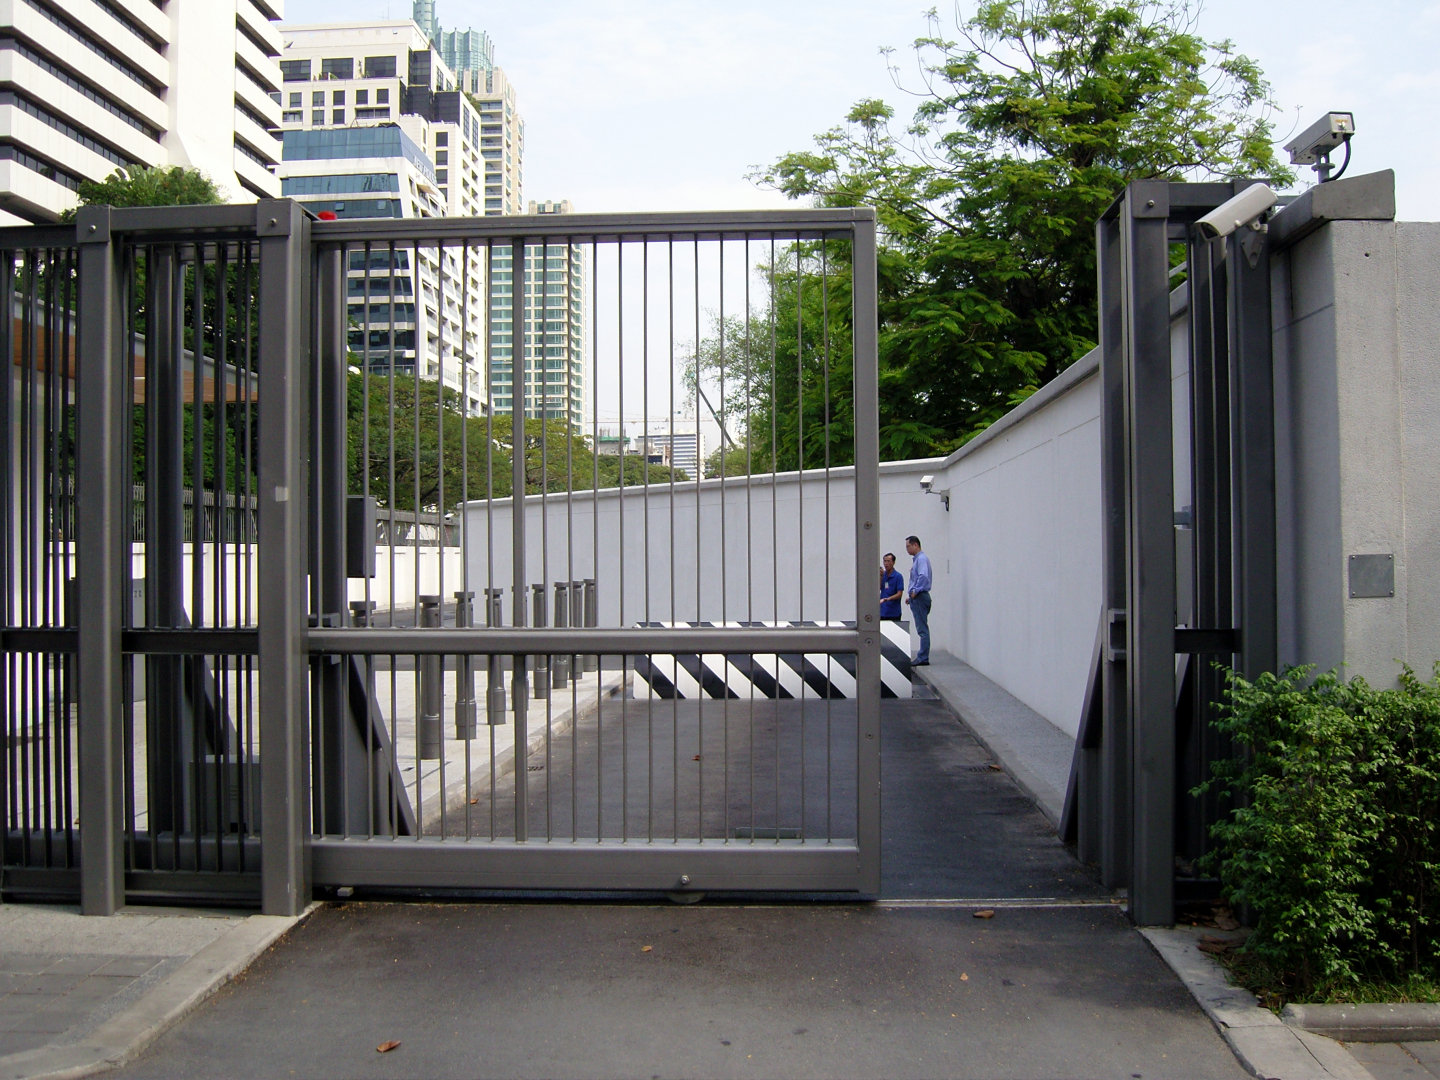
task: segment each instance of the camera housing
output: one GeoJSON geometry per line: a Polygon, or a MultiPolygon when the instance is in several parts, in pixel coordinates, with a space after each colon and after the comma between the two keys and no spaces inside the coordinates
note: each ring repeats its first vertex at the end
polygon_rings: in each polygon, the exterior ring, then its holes
{"type": "Polygon", "coordinates": [[[1211,239],[1226,237],[1243,227],[1257,223],[1259,218],[1276,204],[1278,195],[1266,184],[1255,184],[1245,189],[1197,221],[1197,226],[1204,237],[1211,239]]]}
{"type": "Polygon", "coordinates": [[[1329,112],[1284,147],[1289,153],[1291,164],[1314,165],[1333,150],[1342,145],[1356,133],[1353,114],[1349,112],[1329,112]]]}
{"type": "Polygon", "coordinates": [[[932,490],[934,479],[934,475],[925,475],[920,478],[919,484],[922,492],[929,494],[932,490]]]}

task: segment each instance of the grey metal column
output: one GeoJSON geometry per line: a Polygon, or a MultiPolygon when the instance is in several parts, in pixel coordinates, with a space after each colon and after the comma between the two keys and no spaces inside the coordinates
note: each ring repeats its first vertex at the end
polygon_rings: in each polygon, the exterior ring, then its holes
{"type": "Polygon", "coordinates": [[[856,608],[861,649],[856,657],[857,747],[857,844],[859,851],[861,892],[877,896],[880,890],[881,848],[880,670],[881,640],[877,595],[869,568],[879,565],[878,417],[878,301],[874,211],[860,210],[855,224],[852,254],[853,270],[854,377],[856,540],[856,608]]]}
{"type": "MultiPolygon", "coordinates": [[[[1268,246],[1263,235],[1242,228],[1229,239],[1231,389],[1233,402],[1235,521],[1236,552],[1235,565],[1238,599],[1236,614],[1241,631],[1240,672],[1249,679],[1278,667],[1276,559],[1274,387],[1271,327],[1271,301],[1268,246]]],[[[1237,191],[1251,185],[1237,181],[1237,191]]]]}
{"type": "Polygon", "coordinates": [[[298,915],[310,901],[310,838],[307,728],[308,694],[306,545],[308,384],[308,334],[304,319],[308,286],[308,227],[299,205],[291,200],[261,200],[255,209],[261,254],[259,300],[259,537],[258,570],[262,832],[262,910],[267,914],[298,915]]]}
{"type": "MultiPolygon", "coordinates": [[[[419,718],[417,724],[418,755],[421,760],[439,760],[442,752],[443,700],[443,657],[438,654],[416,657],[419,685],[419,718]]],[[[441,595],[419,595],[418,626],[425,628],[440,628],[443,624],[442,599],[441,595]]]]}
{"type": "MultiPolygon", "coordinates": [[[[515,627],[524,627],[526,618],[526,525],[525,514],[526,470],[525,409],[526,374],[524,306],[525,243],[522,237],[511,240],[512,400],[512,620],[515,627]]],[[[512,703],[516,724],[514,748],[514,824],[516,841],[528,840],[528,715],[529,701],[525,653],[513,654],[512,685],[512,703]]]]}
{"type": "MultiPolygon", "coordinates": [[[[554,585],[555,594],[554,603],[554,628],[568,628],[570,604],[569,592],[570,586],[569,582],[556,581],[554,585]]],[[[565,689],[569,684],[572,657],[565,654],[558,654],[551,657],[552,685],[554,689],[565,689]]]]}
{"type": "Polygon", "coordinates": [[[124,904],[122,736],[123,695],[121,638],[125,565],[129,547],[129,525],[124,512],[123,485],[130,482],[131,468],[125,454],[128,391],[124,364],[118,348],[121,317],[118,307],[117,262],[108,207],[82,207],[77,217],[79,264],[77,377],[77,578],[85,616],[78,619],[78,706],[81,872],[81,909],[85,915],[110,915],[124,904]]]}
{"type": "MultiPolygon", "coordinates": [[[[550,696],[550,680],[549,657],[545,654],[535,654],[533,658],[534,672],[534,686],[533,695],[536,700],[548,700],[550,696]]],[[[548,627],[547,600],[548,600],[546,586],[543,582],[532,585],[533,596],[532,626],[539,628],[548,627]]]]}
{"type": "Polygon", "coordinates": [[[1130,875],[1130,740],[1127,687],[1125,619],[1128,573],[1128,540],[1126,502],[1127,448],[1124,390],[1124,317],[1120,213],[1124,212],[1123,198],[1096,226],[1099,258],[1099,291],[1102,465],[1104,629],[1102,692],[1103,709],[1099,767],[1098,847],[1102,881],[1109,888],[1127,887],[1130,875]]]}
{"type": "MultiPolygon", "coordinates": [[[[500,726],[505,724],[506,702],[503,681],[503,658],[498,655],[492,654],[487,657],[487,725],[500,726]]],[[[494,628],[503,627],[503,589],[486,589],[487,626],[494,628]]]]}
{"type": "MultiPolygon", "coordinates": [[[[311,523],[310,533],[320,544],[314,560],[319,565],[319,615],[343,617],[348,601],[346,570],[348,465],[347,458],[347,406],[348,352],[344,252],[340,245],[321,248],[316,259],[319,310],[315,313],[318,332],[318,371],[311,374],[321,398],[317,403],[319,460],[310,487],[318,520],[311,523]]],[[[324,834],[348,833],[369,817],[368,770],[360,767],[368,751],[356,725],[348,722],[348,669],[335,658],[323,658],[316,667],[320,703],[318,761],[323,778],[318,785],[325,798],[321,808],[324,820],[314,824],[317,832],[324,834]]]]}
{"type": "MultiPolygon", "coordinates": [[[[148,261],[147,299],[150,313],[146,338],[145,547],[147,626],[177,628],[187,625],[183,600],[184,540],[183,469],[183,311],[176,247],[156,244],[148,261]]],[[[186,707],[181,656],[147,657],[147,715],[150,722],[147,755],[150,834],[179,833],[183,824],[182,737],[186,707]]]]}
{"type": "Polygon", "coordinates": [[[1170,925],[1174,920],[1175,660],[1175,591],[1172,418],[1168,270],[1169,184],[1162,182],[1134,182],[1128,187],[1121,217],[1124,262],[1126,408],[1132,441],[1128,458],[1130,559],[1126,643],[1133,764],[1131,918],[1139,925],[1170,925]]]}
{"type": "MultiPolygon", "coordinates": [[[[468,654],[456,655],[455,739],[463,741],[473,740],[477,734],[477,707],[474,691],[475,658],[468,654]]],[[[455,591],[455,624],[457,628],[467,628],[474,625],[474,591],[455,591]]]]}

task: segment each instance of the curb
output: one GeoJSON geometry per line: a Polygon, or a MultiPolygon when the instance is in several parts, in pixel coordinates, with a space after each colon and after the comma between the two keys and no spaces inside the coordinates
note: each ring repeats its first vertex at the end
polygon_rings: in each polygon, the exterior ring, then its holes
{"type": "Polygon", "coordinates": [[[1019,756],[1007,742],[995,734],[968,705],[936,681],[932,682],[923,668],[914,672],[960,720],[965,727],[997,762],[1022,791],[1038,808],[1055,829],[1059,830],[1063,811],[1064,795],[1020,762],[1019,756]]]}
{"type": "Polygon", "coordinates": [[[1286,1005],[1281,1014],[1282,1022],[1312,1033],[1350,1042],[1407,1042],[1440,1040],[1440,1004],[1428,1003],[1394,1003],[1396,1004],[1286,1005]]]}
{"type": "Polygon", "coordinates": [[[320,905],[312,902],[301,915],[292,917],[253,915],[185,961],[182,965],[126,1009],[101,1024],[79,1042],[61,1045],[53,1044],[0,1058],[0,1077],[4,1080],[70,1080],[126,1064],[223,986],[239,974],[289,930],[310,916],[320,905]]]}
{"type": "Polygon", "coordinates": [[[1183,982],[1246,1070],[1261,1080],[1374,1080],[1372,1074],[1356,1061],[1344,1046],[1329,1038],[1287,1024],[1269,1010],[1259,1006],[1253,994],[1228,982],[1223,967],[1198,949],[1199,930],[1175,928],[1141,928],[1140,933],[1183,982]]]}

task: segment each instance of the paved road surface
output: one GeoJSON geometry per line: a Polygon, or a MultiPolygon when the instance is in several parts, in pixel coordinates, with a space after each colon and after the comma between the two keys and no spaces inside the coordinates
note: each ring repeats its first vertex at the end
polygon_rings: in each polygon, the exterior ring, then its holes
{"type": "Polygon", "coordinates": [[[123,1077],[464,1077],[873,1076],[1239,1078],[1246,1075],[1183,988],[1112,904],[1082,902],[1100,896],[1099,884],[1064,851],[1040,817],[938,702],[885,702],[886,903],[879,905],[452,903],[353,903],[324,909],[156,1045],[123,1077]],[[993,919],[975,919],[971,907],[907,905],[906,897],[1057,897],[1070,907],[996,907],[993,919]],[[389,1039],[402,1044],[384,1055],[374,1048],[389,1039]]]}

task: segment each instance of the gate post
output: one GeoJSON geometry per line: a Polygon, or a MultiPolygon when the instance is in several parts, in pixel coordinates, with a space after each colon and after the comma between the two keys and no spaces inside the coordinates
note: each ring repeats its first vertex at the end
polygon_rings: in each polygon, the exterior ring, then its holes
{"type": "Polygon", "coordinates": [[[84,915],[111,915],[124,904],[122,741],[122,592],[130,538],[121,485],[129,482],[130,468],[125,455],[127,381],[117,345],[119,325],[117,267],[108,207],[82,207],[77,218],[79,276],[77,364],[77,500],[76,521],[78,590],[85,598],[85,617],[78,620],[78,711],[81,877],[81,908],[84,915]]]}
{"type": "Polygon", "coordinates": [[[1132,871],[1129,892],[1131,918],[1139,925],[1170,925],[1174,922],[1175,594],[1173,434],[1168,272],[1169,183],[1135,182],[1127,188],[1121,215],[1125,347],[1125,402],[1131,440],[1127,465],[1130,517],[1129,597],[1126,614],[1126,659],[1132,754],[1132,871]]]}
{"type": "Polygon", "coordinates": [[[310,900],[308,730],[307,583],[307,447],[309,335],[303,321],[306,309],[308,228],[300,205],[290,200],[261,200],[257,205],[257,233],[260,245],[259,350],[259,632],[262,835],[262,909],[265,914],[297,915],[310,900]]]}
{"type": "Polygon", "coordinates": [[[878,614],[878,596],[871,569],[880,563],[878,467],[878,303],[875,211],[863,208],[855,225],[852,251],[854,351],[855,476],[857,623],[856,690],[857,722],[857,845],[859,849],[859,888],[862,893],[878,896],[880,889],[881,854],[881,774],[880,733],[881,627],[878,614]]]}

